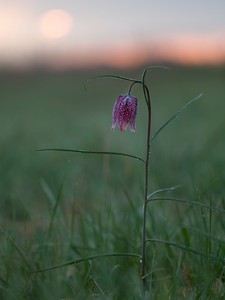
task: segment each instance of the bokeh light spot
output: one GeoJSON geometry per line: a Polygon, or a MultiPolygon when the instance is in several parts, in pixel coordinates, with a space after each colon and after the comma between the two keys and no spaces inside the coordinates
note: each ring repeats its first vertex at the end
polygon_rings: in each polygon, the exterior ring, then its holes
{"type": "Polygon", "coordinates": [[[72,30],[74,22],[73,23],[73,18],[69,13],[64,10],[59,9],[55,9],[47,12],[43,14],[40,18],[40,31],[43,36],[48,39],[59,39],[64,37],[68,35],[72,30]]]}

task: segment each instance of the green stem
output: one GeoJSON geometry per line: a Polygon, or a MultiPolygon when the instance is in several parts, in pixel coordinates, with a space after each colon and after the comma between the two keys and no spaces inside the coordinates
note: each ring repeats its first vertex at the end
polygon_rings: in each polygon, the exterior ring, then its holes
{"type": "Polygon", "coordinates": [[[142,86],[144,96],[148,110],[148,115],[147,136],[146,153],[146,157],[144,162],[145,166],[144,185],[144,201],[143,214],[142,235],[142,240],[141,261],[141,275],[143,291],[143,294],[145,294],[146,288],[146,227],[147,215],[148,193],[148,185],[149,171],[150,149],[151,141],[150,137],[151,131],[151,103],[149,90],[145,83],[145,77],[147,73],[147,71],[151,68],[146,68],[148,69],[145,69],[142,76],[142,80],[134,80],[131,84],[128,91],[128,94],[132,93],[131,92],[132,87],[137,83],[141,84],[142,86]]]}
{"type": "Polygon", "coordinates": [[[145,77],[147,70],[145,70],[142,77],[143,89],[144,96],[147,104],[148,111],[148,115],[147,136],[146,152],[145,169],[144,190],[144,200],[143,215],[142,236],[142,252],[141,257],[142,255],[141,271],[143,290],[144,294],[145,293],[146,287],[146,239],[146,222],[147,218],[148,188],[149,169],[150,151],[150,143],[151,123],[151,103],[149,90],[146,85],[145,82],[145,77]]]}
{"type": "Polygon", "coordinates": [[[140,81],[133,81],[130,86],[128,91],[128,95],[132,94],[131,93],[131,90],[133,86],[137,83],[141,84],[140,83],[140,81]]]}

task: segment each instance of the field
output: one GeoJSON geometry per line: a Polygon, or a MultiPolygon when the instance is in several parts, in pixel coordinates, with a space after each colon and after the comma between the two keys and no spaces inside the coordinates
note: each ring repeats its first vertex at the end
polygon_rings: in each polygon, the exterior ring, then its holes
{"type": "MultiPolygon", "coordinates": [[[[56,148],[122,152],[145,158],[147,113],[141,87],[135,86],[133,92],[139,99],[136,133],[111,131],[112,107],[117,96],[127,92],[128,82],[112,79],[90,80],[84,90],[84,83],[94,76],[110,72],[131,77],[141,77],[142,70],[125,71],[93,70],[55,73],[48,72],[20,73],[0,73],[0,157],[0,217],[1,225],[0,238],[0,299],[68,299],[142,299],[140,273],[140,259],[136,256],[116,256],[112,254],[141,253],[141,245],[144,169],[140,161],[127,157],[54,151],[39,152],[34,150],[46,148],[56,148]],[[103,256],[88,260],[81,259],[99,254],[103,256]]],[[[174,191],[161,194],[162,198],[149,203],[147,218],[147,236],[150,240],[147,245],[147,288],[146,299],[224,299],[225,295],[225,151],[224,131],[225,127],[225,68],[189,68],[173,67],[172,71],[156,70],[150,72],[147,77],[152,99],[152,134],[189,100],[202,92],[203,96],[189,107],[160,133],[152,146],[150,165],[149,191],[178,186],[174,191]]]]}

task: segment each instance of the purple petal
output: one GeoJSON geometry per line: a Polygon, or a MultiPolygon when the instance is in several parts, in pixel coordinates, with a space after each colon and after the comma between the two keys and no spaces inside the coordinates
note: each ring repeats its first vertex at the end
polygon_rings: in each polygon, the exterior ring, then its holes
{"type": "Polygon", "coordinates": [[[119,115],[120,105],[124,98],[124,95],[120,95],[115,102],[113,110],[112,119],[112,129],[115,129],[117,121],[118,121],[119,115]]]}
{"type": "Polygon", "coordinates": [[[130,119],[130,128],[131,132],[135,133],[136,129],[135,123],[137,112],[137,99],[135,98],[133,98],[133,102],[132,105],[133,105],[131,118],[130,119]]]}
{"type": "Polygon", "coordinates": [[[112,129],[114,129],[117,123],[121,131],[125,131],[129,123],[131,131],[131,132],[135,132],[135,120],[137,112],[137,98],[134,97],[129,94],[125,95],[120,95],[114,104],[112,122],[112,129]]]}

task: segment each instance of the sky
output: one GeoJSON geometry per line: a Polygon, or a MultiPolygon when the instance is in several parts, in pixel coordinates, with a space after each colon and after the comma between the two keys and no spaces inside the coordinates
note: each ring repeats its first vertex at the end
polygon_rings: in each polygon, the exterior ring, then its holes
{"type": "Polygon", "coordinates": [[[156,1],[146,0],[135,1],[131,0],[9,0],[0,0],[0,66],[7,67],[29,67],[33,65],[40,65],[53,68],[94,67],[99,65],[114,67],[133,67],[150,62],[163,61],[197,65],[206,64],[215,64],[219,65],[225,63],[225,0],[192,0],[186,1],[170,0],[160,0],[156,1]]]}

